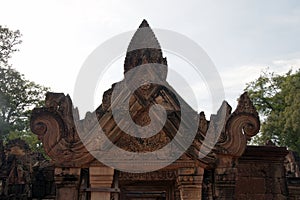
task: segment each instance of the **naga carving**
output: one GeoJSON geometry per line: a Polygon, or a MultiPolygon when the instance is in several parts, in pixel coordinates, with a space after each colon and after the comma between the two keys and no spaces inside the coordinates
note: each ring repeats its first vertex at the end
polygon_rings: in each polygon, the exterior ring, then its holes
{"type": "Polygon", "coordinates": [[[78,113],[77,109],[74,109],[69,95],[66,96],[62,93],[46,93],[45,107],[41,108],[36,108],[32,111],[31,120],[30,126],[33,133],[35,133],[42,142],[46,153],[51,158],[54,163],[60,166],[81,166],[92,161],[94,159],[88,152],[82,143],[77,133],[74,122],[74,115],[76,120],[78,120],[78,113]]]}
{"type": "Polygon", "coordinates": [[[224,152],[223,153],[238,157],[242,155],[246,147],[248,141],[259,132],[260,127],[260,123],[257,111],[251,101],[246,92],[240,96],[236,110],[228,116],[226,123],[225,129],[221,136],[221,140],[219,143],[219,145],[224,152]]]}

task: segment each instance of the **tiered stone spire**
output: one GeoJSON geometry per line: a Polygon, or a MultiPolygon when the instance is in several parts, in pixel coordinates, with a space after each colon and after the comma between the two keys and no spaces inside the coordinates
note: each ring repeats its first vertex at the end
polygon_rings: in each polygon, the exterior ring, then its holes
{"type": "MultiPolygon", "coordinates": [[[[134,68],[143,64],[152,63],[167,65],[167,60],[163,57],[161,48],[159,43],[154,33],[150,27],[147,21],[144,19],[135,33],[129,44],[124,64],[124,73],[125,73],[134,68]]],[[[161,75],[165,78],[167,74],[167,66],[166,69],[161,75]]]]}

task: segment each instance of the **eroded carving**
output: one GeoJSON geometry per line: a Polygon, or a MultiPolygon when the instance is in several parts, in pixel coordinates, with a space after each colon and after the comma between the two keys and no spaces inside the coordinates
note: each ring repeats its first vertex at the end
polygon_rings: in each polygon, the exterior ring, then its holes
{"type": "Polygon", "coordinates": [[[47,154],[57,165],[62,166],[81,166],[92,161],[94,159],[88,152],[85,148],[80,139],[78,135],[75,127],[73,113],[76,121],[78,118],[78,111],[74,109],[70,97],[65,95],[61,93],[47,93],[46,98],[45,104],[46,106],[42,108],[35,108],[32,113],[30,126],[33,133],[37,134],[39,139],[43,142],[44,149],[47,154]]]}
{"type": "Polygon", "coordinates": [[[122,181],[133,181],[131,180],[140,181],[151,181],[170,180],[175,180],[177,176],[176,172],[174,171],[153,171],[155,172],[141,173],[135,173],[119,172],[119,180],[122,181]]]}
{"type": "MultiPolygon", "coordinates": [[[[90,135],[98,133],[94,126],[98,123],[112,143],[127,151],[138,152],[145,152],[160,149],[170,142],[176,134],[180,123],[184,123],[188,125],[188,121],[184,122],[180,121],[182,108],[175,94],[170,91],[166,87],[153,84],[145,84],[134,92],[129,101],[130,111],[131,116],[134,122],[140,126],[144,126],[150,124],[149,109],[151,105],[158,104],[165,108],[168,116],[167,121],[163,129],[157,134],[149,138],[136,138],[129,135],[120,130],[113,117],[111,108],[112,102],[117,103],[115,99],[112,99],[112,92],[115,85],[104,93],[101,105],[92,113],[88,112],[83,120],[79,120],[78,111],[73,106],[70,97],[66,96],[62,93],[47,93],[45,107],[41,108],[37,108],[33,110],[31,120],[31,129],[39,138],[43,142],[46,153],[52,158],[54,162],[61,166],[68,165],[80,166],[91,162],[94,159],[86,149],[79,137],[79,134],[88,134],[84,143],[96,147],[92,150],[98,151],[102,148],[100,138],[90,135]],[[79,123],[76,127],[74,122],[79,123]]],[[[203,167],[212,167],[215,163],[217,158],[216,154],[226,154],[239,157],[244,151],[247,141],[259,131],[259,122],[258,115],[247,94],[243,94],[240,98],[236,110],[230,114],[231,107],[225,102],[226,109],[225,122],[225,127],[218,127],[222,132],[216,144],[205,157],[199,157],[199,152],[204,140],[208,136],[209,124],[218,126],[217,122],[207,121],[203,112],[199,114],[199,124],[198,131],[194,140],[190,147],[186,152],[187,155],[203,167]]],[[[124,73],[142,64],[155,63],[166,65],[167,61],[163,56],[158,42],[152,30],[148,34],[149,38],[140,37],[140,29],[134,36],[130,43],[124,64],[124,73]],[[140,49],[135,49],[136,45],[141,42],[149,42],[156,48],[140,49]]],[[[161,71],[145,70],[146,75],[159,74],[161,79],[165,81],[167,70],[167,66],[161,71]]],[[[198,114],[190,108],[191,120],[198,114]]],[[[147,23],[143,22],[139,28],[149,28],[147,23]]],[[[182,145],[178,141],[178,148],[182,145]]],[[[217,127],[211,127],[213,131],[217,127]]]]}
{"type": "Polygon", "coordinates": [[[255,108],[246,92],[240,96],[236,110],[231,114],[230,114],[226,124],[225,130],[222,135],[222,141],[220,142],[220,146],[225,153],[237,157],[241,156],[245,149],[248,141],[255,135],[259,132],[260,127],[260,123],[259,119],[258,114],[255,108]]]}

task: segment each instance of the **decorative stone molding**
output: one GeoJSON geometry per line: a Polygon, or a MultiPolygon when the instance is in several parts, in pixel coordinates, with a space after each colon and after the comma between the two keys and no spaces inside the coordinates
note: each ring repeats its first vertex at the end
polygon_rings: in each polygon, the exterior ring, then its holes
{"type": "Polygon", "coordinates": [[[180,196],[181,200],[197,200],[201,199],[202,193],[202,185],[204,169],[202,168],[179,168],[178,171],[177,184],[180,194],[180,196]]]}
{"type": "MultiPolygon", "coordinates": [[[[170,90],[163,86],[146,83],[139,88],[129,97],[129,111],[133,121],[140,126],[145,126],[150,123],[149,110],[152,105],[159,104],[166,109],[167,119],[162,129],[154,136],[147,138],[134,137],[122,131],[115,121],[112,112],[111,105],[120,103],[120,98],[112,99],[112,92],[115,86],[105,92],[102,99],[102,104],[92,113],[87,113],[84,119],[79,119],[78,110],[74,108],[70,97],[61,93],[47,93],[45,107],[41,108],[35,108],[32,112],[30,128],[43,143],[45,151],[52,160],[57,169],[57,184],[63,183],[62,177],[67,176],[66,169],[77,169],[85,167],[90,169],[90,180],[92,199],[110,199],[109,193],[113,179],[114,170],[101,164],[93,165],[95,159],[80,140],[79,133],[85,134],[89,144],[95,156],[103,149],[111,147],[101,143],[104,138],[98,137],[99,129],[95,128],[95,124],[99,124],[111,143],[126,151],[133,152],[151,152],[160,149],[174,139],[182,122],[184,135],[189,133],[188,125],[199,116],[199,127],[191,145],[179,159],[165,168],[156,172],[141,174],[120,173],[119,178],[125,180],[133,179],[137,181],[164,180],[176,180],[177,185],[175,198],[182,200],[200,200],[204,169],[215,169],[216,193],[216,198],[223,199],[232,197],[234,190],[236,175],[236,159],[242,155],[245,150],[247,141],[259,131],[259,121],[258,114],[246,93],[241,95],[236,110],[231,114],[231,107],[224,101],[219,113],[207,121],[203,112],[199,114],[195,111],[182,99],[184,103],[180,106],[179,99],[170,90]],[[204,144],[204,139],[214,133],[214,128],[221,129],[221,136],[212,144],[204,144]],[[200,148],[208,145],[209,152],[200,157],[200,148]],[[189,116],[188,120],[181,120],[182,112],[185,108],[189,116]],[[220,116],[225,118],[225,124],[219,125],[217,120],[220,116]],[[208,128],[213,125],[212,130],[208,128]],[[221,114],[225,111],[225,115],[221,114]]],[[[163,56],[158,42],[153,32],[146,21],[143,21],[131,41],[127,51],[124,66],[124,73],[142,64],[155,63],[167,65],[167,60],[163,56]],[[135,49],[136,43],[150,44],[154,48],[135,49]],[[144,36],[144,30],[148,30],[144,36]]],[[[145,69],[145,75],[158,74],[160,79],[166,82],[167,66],[158,71],[145,69]]],[[[176,140],[171,152],[179,152],[184,145],[185,141],[176,140]]],[[[154,155],[153,161],[164,160],[154,155]]],[[[72,186],[77,184],[77,177],[72,186]]]]}
{"type": "Polygon", "coordinates": [[[94,157],[90,155],[81,141],[78,135],[74,124],[74,120],[73,116],[78,116],[78,111],[73,108],[72,102],[68,94],[66,97],[63,93],[47,93],[45,103],[45,107],[41,108],[35,108],[32,112],[31,118],[30,125],[32,132],[36,134],[41,141],[43,142],[43,146],[47,154],[57,166],[64,167],[80,167],[94,160],[94,157]]]}
{"type": "MultiPolygon", "coordinates": [[[[237,157],[241,156],[245,150],[248,141],[259,132],[260,127],[260,123],[258,114],[254,106],[246,92],[240,96],[236,110],[232,114],[228,113],[228,118],[226,124],[225,130],[222,135],[220,140],[219,145],[221,152],[219,153],[223,154],[223,153],[237,157]]],[[[229,111],[229,113],[231,109],[230,107],[229,111]]]]}
{"type": "Polygon", "coordinates": [[[91,200],[110,200],[111,198],[111,190],[114,174],[114,169],[104,166],[93,166],[95,167],[90,167],[89,171],[90,173],[90,182],[91,200]]]}
{"type": "Polygon", "coordinates": [[[119,180],[122,181],[130,181],[134,180],[139,181],[150,181],[171,180],[175,180],[177,176],[175,171],[169,170],[171,171],[165,171],[159,170],[161,171],[157,171],[145,173],[135,173],[119,172],[119,180]]]}

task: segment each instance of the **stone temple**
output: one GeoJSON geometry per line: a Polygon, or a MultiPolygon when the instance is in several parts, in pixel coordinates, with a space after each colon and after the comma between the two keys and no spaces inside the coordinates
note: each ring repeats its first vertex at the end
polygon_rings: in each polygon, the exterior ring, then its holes
{"type": "MultiPolygon", "coordinates": [[[[159,64],[164,67],[145,67],[143,73],[132,73],[130,78],[133,82],[139,78],[156,77],[163,85],[146,81],[130,95],[121,98],[113,93],[117,86],[115,84],[103,94],[102,104],[94,111],[86,114],[84,119],[79,119],[78,110],[74,107],[70,97],[61,93],[47,93],[45,107],[33,109],[31,120],[31,129],[43,143],[46,153],[50,157],[54,172],[55,198],[59,200],[65,199],[72,200],[86,199],[97,200],[156,200],[245,199],[300,199],[300,183],[299,178],[288,179],[284,163],[288,152],[285,147],[277,147],[273,145],[259,146],[247,146],[247,142],[259,132],[260,124],[258,113],[246,93],[242,94],[239,98],[237,106],[234,110],[224,101],[218,113],[207,120],[203,112],[197,113],[179,96],[174,95],[174,91],[166,80],[168,71],[166,59],[163,55],[159,42],[145,19],[141,24],[130,42],[124,64],[124,75],[141,65],[159,64]],[[152,120],[158,125],[160,117],[154,114],[151,118],[151,106],[158,104],[166,111],[166,118],[165,122],[156,134],[149,137],[136,137],[127,133],[120,127],[120,123],[127,124],[126,120],[117,124],[113,114],[113,106],[122,105],[124,101],[128,101],[128,111],[133,122],[141,127],[148,127],[152,120]],[[135,163],[137,153],[150,155],[146,163],[135,163]],[[124,152],[129,152],[129,157],[114,151],[108,155],[104,154],[116,146],[124,152]],[[220,135],[213,144],[205,142],[205,138],[214,136],[219,129],[220,135]],[[170,153],[178,154],[175,160],[159,168],[160,164],[168,160],[170,153]],[[152,44],[153,48],[143,48],[137,49],[131,48],[138,43],[152,44]],[[171,141],[172,146],[165,150],[165,155],[153,153],[167,146],[171,141]],[[189,131],[189,126],[196,121],[197,125],[193,137],[189,131]],[[223,115],[224,123],[218,123],[219,115],[223,115]],[[186,149],[186,140],[191,138],[190,143],[186,149]],[[110,142],[102,142],[105,137],[110,142]],[[184,119],[184,115],[189,116],[188,120],[184,119]],[[99,124],[103,133],[100,134],[99,124]]],[[[123,117],[122,109],[118,114],[123,117]]],[[[124,80],[117,84],[124,84],[124,80]]],[[[124,91],[117,91],[119,95],[124,91]]]]}

